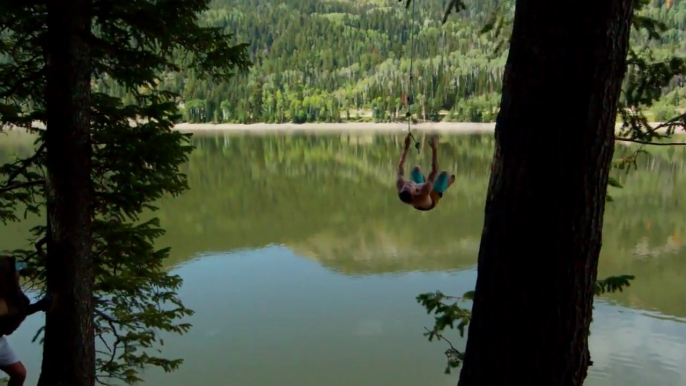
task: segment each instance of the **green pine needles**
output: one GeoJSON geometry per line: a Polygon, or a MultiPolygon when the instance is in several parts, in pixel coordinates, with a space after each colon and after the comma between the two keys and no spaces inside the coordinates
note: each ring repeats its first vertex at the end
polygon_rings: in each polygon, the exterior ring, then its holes
{"type": "MultiPolygon", "coordinates": [[[[116,379],[131,383],[140,380],[139,371],[147,366],[157,366],[169,372],[179,367],[183,360],[166,358],[157,350],[163,343],[159,332],[184,333],[191,327],[181,319],[194,313],[184,306],[176,294],[183,280],[163,269],[163,262],[169,255],[169,248],[157,248],[154,241],[164,233],[159,220],[151,215],[156,209],[154,202],[166,195],[178,195],[188,189],[186,176],[179,171],[192,149],[188,136],[171,130],[180,117],[178,110],[179,95],[165,90],[165,76],[190,69],[199,75],[220,83],[250,67],[245,44],[235,44],[231,36],[199,24],[198,15],[208,9],[209,0],[120,1],[93,1],[92,34],[89,38],[93,66],[92,71],[93,84],[104,88],[103,92],[94,91],[91,98],[93,163],[92,179],[95,187],[96,204],[93,216],[93,253],[96,275],[94,290],[98,381],[104,383],[116,379]],[[126,90],[126,97],[114,97],[106,91],[115,87],[126,90]]],[[[35,154],[0,167],[0,218],[4,222],[21,220],[26,213],[43,214],[45,205],[44,178],[45,66],[42,42],[46,33],[46,2],[30,1],[4,2],[0,11],[0,123],[4,126],[21,127],[38,134],[35,154]]],[[[39,291],[45,279],[45,224],[32,229],[32,249],[12,251],[28,262],[30,280],[39,291]]]]}

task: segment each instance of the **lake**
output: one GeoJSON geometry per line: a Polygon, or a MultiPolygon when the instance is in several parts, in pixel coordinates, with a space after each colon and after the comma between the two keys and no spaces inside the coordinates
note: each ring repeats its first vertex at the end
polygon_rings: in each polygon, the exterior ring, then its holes
{"type": "MultiPolygon", "coordinates": [[[[158,245],[173,247],[168,267],[185,279],[180,298],[197,313],[188,320],[195,326],[187,335],[165,337],[164,354],[186,359],[178,372],[147,371],[145,385],[338,386],[377,386],[456,385],[458,372],[445,376],[444,342],[428,342],[422,333],[434,320],[414,299],[419,293],[437,291],[459,295],[473,288],[493,142],[492,135],[442,135],[439,158],[441,168],[456,172],[457,179],[435,211],[421,213],[401,204],[394,191],[395,168],[404,136],[373,133],[349,135],[333,134],[255,135],[204,133],[194,136],[195,150],[185,168],[192,189],[178,198],[163,199],[158,214],[167,232],[158,245]]],[[[640,158],[637,170],[613,173],[625,186],[609,190],[615,200],[607,205],[599,277],[623,274],[636,274],[636,280],[625,292],[597,298],[590,342],[593,362],[586,385],[686,385],[686,251],[681,238],[686,232],[686,150],[657,147],[650,157],[640,158]]],[[[28,386],[36,383],[40,365],[40,346],[29,341],[43,321],[43,314],[31,317],[9,340],[29,370],[28,386]]],[[[0,249],[22,247],[31,222],[4,227],[0,235],[0,249]]],[[[11,136],[0,140],[0,158],[29,152],[30,140],[11,136]]],[[[407,161],[430,168],[430,152],[410,153],[407,161]]],[[[465,344],[456,332],[447,336],[461,349],[465,344]]],[[[626,146],[618,146],[616,158],[629,151],[626,146]]]]}

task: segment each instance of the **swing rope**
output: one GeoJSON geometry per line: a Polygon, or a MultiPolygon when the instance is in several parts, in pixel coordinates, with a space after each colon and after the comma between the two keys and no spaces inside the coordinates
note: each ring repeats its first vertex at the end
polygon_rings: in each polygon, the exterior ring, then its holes
{"type": "MultiPolygon", "coordinates": [[[[412,92],[413,88],[413,69],[414,47],[414,38],[415,34],[414,31],[411,31],[410,40],[410,61],[408,83],[408,94],[406,98],[406,105],[407,109],[406,113],[406,117],[408,125],[408,136],[414,141],[414,145],[418,153],[420,152],[420,142],[415,139],[411,131],[412,115],[411,110],[411,106],[413,103],[413,96],[412,92]]],[[[410,24],[410,28],[414,29],[415,13],[415,5],[417,0],[407,0],[412,2],[412,6],[410,24]]]]}

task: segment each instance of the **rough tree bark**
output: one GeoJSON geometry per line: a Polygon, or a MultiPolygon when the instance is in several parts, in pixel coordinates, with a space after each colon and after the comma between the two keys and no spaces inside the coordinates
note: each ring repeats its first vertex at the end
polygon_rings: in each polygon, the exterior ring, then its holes
{"type": "Polygon", "coordinates": [[[87,42],[91,29],[90,0],[48,0],[48,29],[46,46],[47,76],[46,96],[47,110],[47,126],[46,137],[48,186],[47,193],[48,232],[47,249],[47,290],[56,295],[55,309],[47,313],[42,368],[38,386],[93,386],[95,378],[95,358],[92,293],[94,277],[91,256],[91,223],[93,208],[93,189],[91,180],[90,99],[90,55],[87,42]]]}
{"type": "Polygon", "coordinates": [[[607,184],[614,143],[614,130],[619,93],[625,70],[633,0],[518,0],[504,82],[501,107],[496,126],[496,146],[488,192],[478,265],[478,276],[466,351],[458,386],[511,385],[582,385],[589,365],[588,336],[591,321],[594,283],[596,279],[607,184]]]}

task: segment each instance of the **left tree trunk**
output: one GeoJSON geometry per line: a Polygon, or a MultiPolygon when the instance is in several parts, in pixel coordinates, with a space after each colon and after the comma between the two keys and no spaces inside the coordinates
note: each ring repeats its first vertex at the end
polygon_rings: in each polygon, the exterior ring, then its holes
{"type": "Polygon", "coordinates": [[[47,243],[47,290],[55,296],[55,308],[47,313],[42,368],[38,386],[93,386],[95,381],[95,359],[92,293],[94,278],[91,256],[91,224],[93,213],[93,188],[91,180],[90,99],[91,94],[90,75],[91,66],[88,39],[91,33],[90,0],[48,0],[48,27],[46,49],[47,73],[46,99],[47,111],[47,124],[46,139],[48,184],[47,189],[48,238],[47,243]]]}
{"type": "Polygon", "coordinates": [[[583,384],[589,364],[588,340],[598,259],[601,246],[603,217],[609,169],[613,151],[617,103],[625,70],[633,0],[518,0],[503,87],[501,107],[496,126],[496,146],[487,198],[485,218],[478,261],[478,275],[466,350],[458,386],[516,385],[575,386],[583,384]]]}

